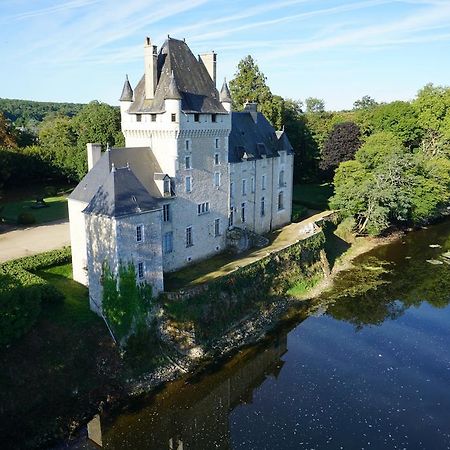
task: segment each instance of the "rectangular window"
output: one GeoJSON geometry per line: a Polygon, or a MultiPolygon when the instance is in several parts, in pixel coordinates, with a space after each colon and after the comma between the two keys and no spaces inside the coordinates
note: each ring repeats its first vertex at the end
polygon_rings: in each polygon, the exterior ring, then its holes
{"type": "Polygon", "coordinates": [[[254,193],[255,191],[255,178],[253,177],[251,177],[251,192],[254,193]]]}
{"type": "Polygon", "coordinates": [[[163,235],[163,253],[166,254],[171,253],[173,250],[173,232],[168,232],[163,235]]]}
{"type": "Polygon", "coordinates": [[[214,165],[219,165],[220,163],[220,159],[218,158],[220,158],[218,153],[215,153],[214,158],[214,165]]]}
{"type": "Polygon", "coordinates": [[[260,209],[260,213],[262,217],[265,216],[265,200],[263,196],[261,199],[260,209]]]}
{"type": "Polygon", "coordinates": [[[220,185],[220,172],[215,172],[214,175],[214,185],[215,187],[219,187],[220,185]]]}
{"type": "Polygon", "coordinates": [[[262,175],[261,182],[261,186],[262,190],[265,190],[266,188],[266,176],[264,175],[262,175]]]}
{"type": "Polygon", "coordinates": [[[216,121],[216,114],[212,114],[211,116],[211,120],[214,124],[216,121]]]}
{"type": "Polygon", "coordinates": [[[142,120],[142,115],[140,114],[136,114],[136,120],[137,122],[141,122],[142,120]]]}
{"type": "Polygon", "coordinates": [[[214,222],[214,236],[216,237],[220,236],[220,219],[215,219],[214,222]]]}
{"type": "Polygon", "coordinates": [[[185,159],[185,167],[186,169],[190,169],[192,168],[191,165],[191,156],[186,156],[185,159]]]}
{"type": "Polygon", "coordinates": [[[234,223],[234,207],[232,206],[231,205],[230,210],[228,224],[228,225],[230,228],[233,227],[234,223]]]}
{"type": "Polygon", "coordinates": [[[165,178],[163,182],[163,186],[164,194],[165,196],[169,196],[171,194],[170,185],[171,185],[170,180],[169,178],[165,178]]]}
{"type": "Polygon", "coordinates": [[[143,240],[143,225],[137,225],[136,228],[136,242],[142,242],[143,240]]]}
{"type": "Polygon", "coordinates": [[[278,210],[280,210],[284,209],[284,198],[283,191],[280,191],[278,195],[278,210]]]}
{"type": "Polygon", "coordinates": [[[171,115],[171,120],[172,122],[176,122],[176,115],[177,114],[173,113],[171,115]]]}
{"type": "Polygon", "coordinates": [[[186,151],[190,151],[190,142],[191,141],[187,140],[185,142],[185,149],[186,151]]]}
{"type": "Polygon", "coordinates": [[[218,149],[219,147],[219,139],[217,138],[215,138],[215,148],[218,149]]]}
{"type": "Polygon", "coordinates": [[[194,122],[199,122],[200,120],[200,115],[199,113],[195,113],[194,116],[194,122]]]}
{"type": "Polygon", "coordinates": [[[204,214],[209,213],[209,202],[205,202],[197,205],[197,214],[200,215],[204,214]]]}
{"type": "Polygon", "coordinates": [[[186,228],[186,247],[189,247],[193,245],[192,227],[193,226],[190,226],[186,228]]]}
{"type": "Polygon", "coordinates": [[[185,179],[185,189],[187,193],[191,192],[192,188],[191,181],[191,177],[189,176],[188,175],[185,179]]]}
{"type": "Polygon", "coordinates": [[[143,279],[144,277],[144,263],[142,262],[138,262],[138,268],[137,266],[138,272],[138,277],[139,279],[143,279]]]}
{"type": "Polygon", "coordinates": [[[170,222],[171,219],[170,214],[170,204],[164,204],[163,207],[163,221],[166,222],[170,222]]]}
{"type": "Polygon", "coordinates": [[[246,194],[246,179],[243,179],[242,182],[242,195],[245,196],[246,194]]]}
{"type": "Polygon", "coordinates": [[[245,223],[245,218],[246,220],[245,213],[245,203],[242,203],[241,206],[241,222],[244,223],[245,223]]]}
{"type": "Polygon", "coordinates": [[[156,122],[156,114],[151,114],[151,122],[156,122]]]}
{"type": "Polygon", "coordinates": [[[234,195],[234,185],[232,181],[230,183],[230,197],[233,197],[234,195]]]}

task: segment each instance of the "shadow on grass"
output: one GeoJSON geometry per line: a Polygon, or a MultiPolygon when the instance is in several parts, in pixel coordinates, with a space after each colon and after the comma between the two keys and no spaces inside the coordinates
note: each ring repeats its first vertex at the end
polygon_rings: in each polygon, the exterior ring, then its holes
{"type": "Polygon", "coordinates": [[[330,265],[330,270],[332,270],[335,264],[337,259],[350,248],[351,244],[350,244],[335,234],[337,226],[330,222],[325,222],[323,229],[326,238],[325,245],[325,253],[326,251],[328,261],[330,265]]]}

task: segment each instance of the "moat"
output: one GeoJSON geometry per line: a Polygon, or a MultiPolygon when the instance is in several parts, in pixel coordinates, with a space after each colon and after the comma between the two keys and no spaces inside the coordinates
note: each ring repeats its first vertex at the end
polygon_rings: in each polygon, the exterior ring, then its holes
{"type": "MultiPolygon", "coordinates": [[[[394,243],[376,249],[358,258],[354,268],[337,276],[334,290],[318,299],[316,313],[306,317],[298,317],[276,331],[262,344],[242,351],[227,362],[197,377],[168,384],[162,391],[138,402],[134,401],[118,412],[100,417],[102,447],[113,449],[299,449],[365,449],[369,448],[416,449],[450,449],[450,271],[450,221],[438,225],[410,233],[394,243]]],[[[94,444],[82,439],[71,448],[95,448],[94,444]]]]}

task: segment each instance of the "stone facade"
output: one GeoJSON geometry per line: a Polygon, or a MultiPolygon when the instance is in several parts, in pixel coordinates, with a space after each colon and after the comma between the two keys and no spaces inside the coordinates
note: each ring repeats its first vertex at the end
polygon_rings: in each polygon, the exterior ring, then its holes
{"type": "MultiPolygon", "coordinates": [[[[258,233],[266,233],[289,222],[291,217],[293,161],[292,149],[284,133],[277,134],[261,113],[256,113],[256,105],[240,114],[232,112],[229,91],[225,82],[220,95],[215,87],[215,53],[197,60],[184,42],[169,39],[158,54],[147,37],[145,45],[145,75],[133,91],[127,78],[120,101],[121,124],[126,143],[125,149],[111,149],[100,157],[90,158],[94,165],[69,199],[74,279],[89,286],[92,309],[101,314],[101,276],[104,262],[117,274],[119,263],[144,263],[144,273],[137,274],[137,281],[144,280],[152,284],[155,294],[163,290],[163,273],[172,271],[225,250],[227,245],[226,232],[229,227],[238,227],[258,233]],[[138,243],[136,237],[138,226],[143,236],[138,243]]],[[[98,148],[90,144],[89,151],[98,148]]]]}

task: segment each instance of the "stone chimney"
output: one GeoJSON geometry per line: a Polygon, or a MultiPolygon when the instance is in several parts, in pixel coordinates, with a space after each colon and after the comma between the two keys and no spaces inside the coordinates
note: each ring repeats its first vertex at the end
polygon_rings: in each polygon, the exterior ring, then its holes
{"type": "Polygon", "coordinates": [[[254,123],[257,123],[257,103],[255,102],[249,102],[247,101],[244,106],[244,111],[250,113],[253,119],[254,123]]]}
{"type": "Polygon", "coordinates": [[[216,61],[217,55],[213,50],[212,52],[201,54],[198,57],[199,61],[203,63],[215,85],[216,85],[216,61]]]}
{"type": "Polygon", "coordinates": [[[145,99],[153,99],[157,84],[157,46],[152,45],[150,38],[146,36],[144,46],[145,82],[145,99]]]}
{"type": "Polygon", "coordinates": [[[88,167],[88,171],[90,171],[99,160],[101,156],[101,144],[95,143],[87,143],[87,149],[88,167]]]}

